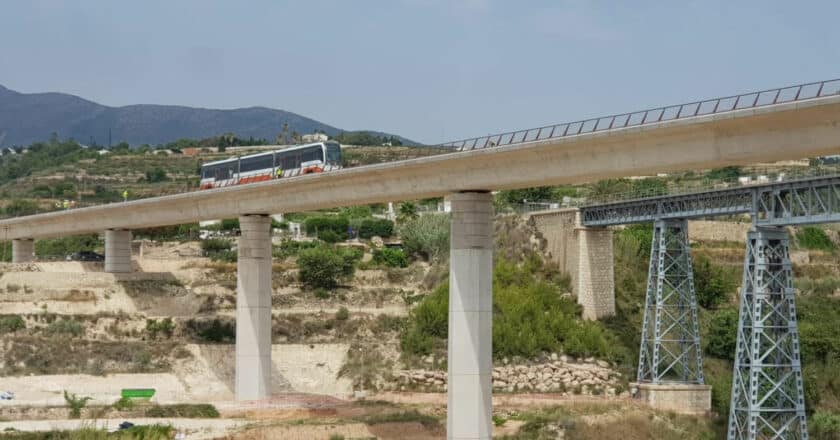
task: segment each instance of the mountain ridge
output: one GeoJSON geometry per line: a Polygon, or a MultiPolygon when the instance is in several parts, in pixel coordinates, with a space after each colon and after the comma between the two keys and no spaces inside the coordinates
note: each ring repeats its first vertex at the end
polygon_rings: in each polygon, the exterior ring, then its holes
{"type": "MultiPolygon", "coordinates": [[[[149,104],[134,104],[123,106],[107,106],[75,95],[57,92],[21,93],[0,85],[0,146],[25,145],[48,139],[52,132],[63,138],[72,138],[83,143],[93,141],[100,145],[108,143],[109,137],[114,144],[124,141],[132,145],[148,144],[153,145],[162,144],[182,138],[200,139],[232,132],[240,138],[268,139],[270,143],[281,131],[284,123],[288,124],[288,131],[303,134],[320,131],[332,136],[345,132],[367,131],[378,136],[392,136],[392,134],[368,130],[345,130],[293,112],[261,106],[244,107],[232,109],[216,109],[175,105],[149,104]]],[[[417,143],[396,135],[406,144],[417,143]]]]}

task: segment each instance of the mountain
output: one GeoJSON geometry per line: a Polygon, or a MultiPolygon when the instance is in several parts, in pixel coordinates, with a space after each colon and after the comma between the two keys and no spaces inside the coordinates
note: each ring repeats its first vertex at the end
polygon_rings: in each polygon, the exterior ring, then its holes
{"type": "MultiPolygon", "coordinates": [[[[72,95],[61,93],[42,93],[24,94],[0,86],[0,146],[25,145],[48,139],[53,131],[61,138],[73,138],[82,143],[88,143],[92,138],[99,144],[107,144],[110,130],[113,143],[125,141],[132,145],[166,143],[182,138],[200,139],[231,132],[242,138],[255,137],[273,141],[280,132],[284,123],[288,124],[290,133],[294,131],[302,134],[311,133],[319,130],[329,135],[335,135],[345,130],[287,111],[260,107],[254,107],[226,110],[209,109],[167,105],[132,105],[120,107],[109,107],[72,95]]],[[[377,136],[392,136],[385,133],[370,131],[377,136]]],[[[401,138],[406,144],[417,144],[409,140],[401,138]]]]}

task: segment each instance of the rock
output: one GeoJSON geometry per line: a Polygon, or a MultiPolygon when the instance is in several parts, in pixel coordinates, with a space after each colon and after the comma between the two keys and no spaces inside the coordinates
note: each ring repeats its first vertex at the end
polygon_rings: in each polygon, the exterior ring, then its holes
{"type": "Polygon", "coordinates": [[[600,360],[596,362],[597,365],[602,368],[609,368],[610,366],[611,365],[607,362],[602,360],[600,360]]]}
{"type": "Polygon", "coordinates": [[[384,246],[384,241],[381,237],[377,236],[373,236],[370,240],[371,240],[371,244],[373,247],[380,248],[384,246]]]}

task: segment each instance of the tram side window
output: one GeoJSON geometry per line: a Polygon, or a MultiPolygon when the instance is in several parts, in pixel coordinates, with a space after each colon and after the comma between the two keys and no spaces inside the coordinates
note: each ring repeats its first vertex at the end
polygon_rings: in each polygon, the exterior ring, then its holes
{"type": "Polygon", "coordinates": [[[271,154],[264,155],[242,159],[240,166],[240,172],[244,173],[257,170],[267,169],[271,169],[273,166],[273,159],[271,154]]]}
{"type": "Polygon", "coordinates": [[[300,167],[300,163],[298,154],[293,152],[293,153],[282,154],[282,170],[288,170],[295,169],[300,167]]]}
{"type": "Polygon", "coordinates": [[[319,161],[323,162],[323,156],[322,149],[319,145],[318,147],[309,148],[303,151],[301,162],[319,161]]]}

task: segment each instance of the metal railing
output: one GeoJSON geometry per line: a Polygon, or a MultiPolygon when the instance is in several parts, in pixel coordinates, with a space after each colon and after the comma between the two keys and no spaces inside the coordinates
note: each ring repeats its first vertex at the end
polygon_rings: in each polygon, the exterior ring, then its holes
{"type": "Polygon", "coordinates": [[[731,111],[812,99],[840,94],[840,79],[835,79],[759,91],[644,110],[600,117],[492,135],[470,138],[426,147],[441,152],[466,151],[560,138],[615,129],[631,127],[707,115],[723,113],[731,111]]]}

